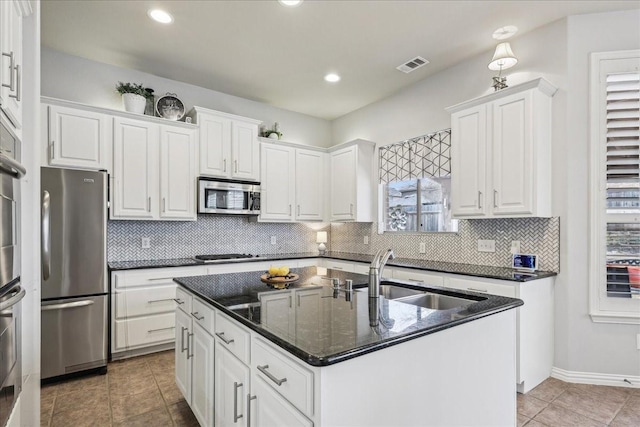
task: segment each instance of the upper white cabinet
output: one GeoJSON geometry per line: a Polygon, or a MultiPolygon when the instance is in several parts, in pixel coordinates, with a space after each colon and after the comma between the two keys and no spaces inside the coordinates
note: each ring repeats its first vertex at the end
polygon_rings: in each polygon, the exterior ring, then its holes
{"type": "Polygon", "coordinates": [[[373,167],[373,158],[375,143],[363,140],[356,140],[332,148],[329,153],[330,159],[330,221],[348,221],[369,222],[373,221],[373,190],[374,186],[373,167]]]}
{"type": "Polygon", "coordinates": [[[552,97],[558,89],[541,78],[447,108],[451,114],[452,142],[451,153],[452,213],[456,218],[528,217],[547,217],[552,215],[551,206],[551,117],[552,97]]]}
{"type": "Polygon", "coordinates": [[[197,173],[195,165],[195,145],[196,131],[191,126],[187,127],[176,125],[161,125],[141,120],[116,117],[114,121],[113,190],[111,219],[188,220],[196,220],[195,203],[195,191],[197,173]]]}
{"type": "Polygon", "coordinates": [[[322,221],[324,216],[324,182],[325,152],[263,141],[261,145],[261,209],[260,220],[273,221],[322,221]]]}
{"type": "Polygon", "coordinates": [[[200,163],[199,167],[200,175],[251,181],[258,181],[260,177],[259,168],[260,164],[259,157],[258,127],[261,121],[255,120],[221,112],[198,107],[194,107],[188,114],[200,127],[200,163]]]}
{"type": "Polygon", "coordinates": [[[48,166],[73,167],[101,170],[109,169],[108,151],[112,137],[111,133],[112,118],[102,113],[55,105],[49,105],[43,104],[43,118],[47,116],[48,122],[47,153],[46,157],[48,166]]]}
{"type": "Polygon", "coordinates": [[[23,73],[22,42],[22,19],[31,14],[32,10],[30,2],[22,0],[7,0],[0,2],[0,102],[0,108],[12,124],[16,135],[21,136],[22,120],[22,77],[23,73]]]}

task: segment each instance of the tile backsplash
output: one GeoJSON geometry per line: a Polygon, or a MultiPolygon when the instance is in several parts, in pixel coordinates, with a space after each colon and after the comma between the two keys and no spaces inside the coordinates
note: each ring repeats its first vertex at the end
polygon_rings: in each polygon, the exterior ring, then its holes
{"type": "Polygon", "coordinates": [[[559,244],[560,222],[558,217],[550,218],[488,219],[476,220],[459,220],[459,233],[435,233],[411,234],[391,233],[377,234],[377,223],[348,223],[331,225],[331,250],[340,252],[373,254],[378,249],[392,248],[398,257],[505,267],[511,266],[510,246],[513,240],[520,241],[522,253],[539,254],[539,270],[559,272],[560,261],[559,256],[560,251],[559,244]],[[496,241],[496,253],[478,252],[477,243],[479,239],[496,241]],[[425,242],[426,254],[419,254],[418,250],[420,242],[425,242]],[[364,236],[369,236],[369,245],[364,244],[364,236]]]}

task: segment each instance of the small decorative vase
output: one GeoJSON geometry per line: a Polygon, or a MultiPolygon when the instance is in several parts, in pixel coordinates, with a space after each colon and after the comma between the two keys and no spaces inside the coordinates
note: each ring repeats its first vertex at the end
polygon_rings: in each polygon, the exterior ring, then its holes
{"type": "Polygon", "coordinates": [[[274,133],[269,134],[268,138],[273,139],[279,139],[279,138],[278,134],[274,132],[274,133]]]}
{"type": "Polygon", "coordinates": [[[147,102],[145,97],[143,96],[131,93],[122,94],[122,98],[125,111],[140,114],[144,114],[147,102]]]}

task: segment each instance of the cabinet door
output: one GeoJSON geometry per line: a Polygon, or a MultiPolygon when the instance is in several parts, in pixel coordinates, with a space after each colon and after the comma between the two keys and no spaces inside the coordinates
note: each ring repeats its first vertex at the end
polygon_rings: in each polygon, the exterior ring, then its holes
{"type": "Polygon", "coordinates": [[[324,154],[314,151],[310,151],[297,149],[295,155],[295,194],[296,206],[295,219],[301,221],[323,221],[324,194],[324,154]]]}
{"type": "Polygon", "coordinates": [[[114,143],[113,176],[114,176],[112,218],[158,219],[158,159],[159,129],[158,125],[130,119],[120,118],[114,118],[114,143]]]}
{"type": "Polygon", "coordinates": [[[18,131],[22,126],[22,90],[21,83],[23,71],[22,68],[22,12],[18,1],[10,0],[1,2],[0,21],[2,29],[0,30],[2,53],[2,58],[0,80],[3,84],[0,87],[0,106],[13,125],[18,131]]]}
{"type": "Polygon", "coordinates": [[[192,377],[191,408],[201,427],[214,426],[214,351],[215,341],[199,324],[193,323],[193,342],[192,373],[196,373],[192,377]]]}
{"type": "Polygon", "coordinates": [[[331,220],[355,220],[357,189],[357,147],[353,146],[331,153],[330,161],[330,187],[331,195],[330,199],[331,211],[331,220]]]}
{"type": "Polygon", "coordinates": [[[190,316],[180,309],[176,309],[176,318],[175,339],[175,375],[176,385],[183,395],[186,401],[191,405],[191,386],[192,366],[191,362],[192,354],[192,341],[191,320],[190,316]]]}
{"type": "Polygon", "coordinates": [[[108,169],[107,153],[108,142],[110,138],[110,121],[107,115],[99,113],[58,106],[50,105],[48,109],[49,139],[49,166],[78,167],[89,169],[108,169]]]}
{"type": "Polygon", "coordinates": [[[231,121],[225,118],[204,114],[198,114],[197,120],[200,127],[200,175],[219,177],[229,177],[231,168],[231,121]]]}
{"type": "Polygon", "coordinates": [[[195,220],[196,216],[195,195],[197,174],[195,164],[195,130],[162,126],[161,131],[160,154],[160,218],[195,220]]]}
{"type": "Polygon", "coordinates": [[[295,177],[294,168],[294,149],[287,147],[267,144],[263,144],[261,151],[262,172],[261,189],[261,219],[270,220],[293,220],[294,198],[294,181],[295,177]]]}
{"type": "Polygon", "coordinates": [[[486,194],[487,129],[487,110],[485,105],[475,107],[453,114],[451,118],[452,125],[451,138],[451,156],[452,170],[451,174],[452,196],[451,200],[453,217],[464,217],[468,216],[479,217],[484,216],[487,211],[487,205],[490,201],[491,195],[486,194]]]}
{"type": "Polygon", "coordinates": [[[492,139],[493,143],[492,152],[492,174],[493,194],[491,194],[492,210],[494,215],[532,214],[533,205],[533,187],[534,183],[533,168],[534,156],[532,130],[532,91],[527,92],[515,94],[496,101],[492,105],[493,126],[492,131],[492,139]]]}
{"type": "Polygon", "coordinates": [[[215,355],[215,423],[216,427],[237,427],[246,425],[246,396],[249,390],[250,372],[248,367],[242,363],[218,342],[216,342],[215,355]]]}
{"type": "Polygon", "coordinates": [[[268,295],[263,295],[260,297],[261,305],[261,324],[267,329],[280,334],[288,334],[294,332],[294,311],[292,310],[293,296],[291,291],[281,291],[279,292],[273,292],[268,295]]]}
{"type": "Polygon", "coordinates": [[[231,156],[233,163],[231,166],[231,176],[236,179],[256,181],[260,179],[259,145],[257,137],[258,135],[258,126],[254,124],[245,123],[237,121],[232,121],[232,128],[231,156]]]}
{"type": "Polygon", "coordinates": [[[312,422],[298,411],[283,397],[276,392],[259,377],[253,374],[251,381],[252,394],[247,406],[250,413],[250,427],[265,426],[304,426],[309,427],[314,426],[312,422]]]}

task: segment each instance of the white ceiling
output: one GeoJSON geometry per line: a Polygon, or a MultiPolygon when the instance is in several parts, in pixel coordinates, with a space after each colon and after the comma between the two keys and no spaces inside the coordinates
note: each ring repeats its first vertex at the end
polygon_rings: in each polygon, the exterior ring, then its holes
{"type": "Polygon", "coordinates": [[[569,15],[638,8],[639,1],[372,1],[365,0],[337,1],[306,0],[299,7],[285,8],[275,0],[236,1],[78,1],[44,0],[42,4],[42,45],[63,52],[192,84],[326,119],[333,119],[388,96],[417,81],[495,46],[491,33],[498,27],[515,24],[520,30],[518,35],[569,15]],[[168,26],[156,23],[147,18],[147,9],[161,7],[173,15],[176,21],[168,26]],[[431,63],[407,75],[394,68],[416,56],[423,56],[431,63]],[[326,83],[322,77],[329,72],[338,72],[343,79],[337,84],[326,83]]]}

